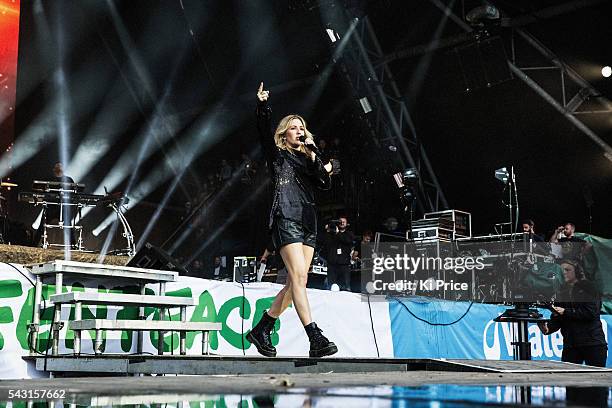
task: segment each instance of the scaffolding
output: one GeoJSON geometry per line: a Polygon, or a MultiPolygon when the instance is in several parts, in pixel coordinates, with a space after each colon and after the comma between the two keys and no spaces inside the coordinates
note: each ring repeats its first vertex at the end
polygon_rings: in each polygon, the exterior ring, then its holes
{"type": "Polygon", "coordinates": [[[383,148],[390,146],[395,149],[403,168],[416,168],[419,174],[417,207],[422,212],[431,212],[449,208],[448,204],[425,151],[420,141],[410,114],[406,104],[389,67],[384,60],[384,55],[374,30],[367,16],[358,18],[350,16],[348,10],[328,4],[322,12],[329,25],[325,28],[336,37],[335,47],[342,47],[342,52],[334,52],[333,63],[337,65],[353,89],[354,96],[360,103],[364,113],[363,117],[370,133],[377,145],[383,148]],[[339,28],[343,33],[342,37],[338,32],[339,28]]]}

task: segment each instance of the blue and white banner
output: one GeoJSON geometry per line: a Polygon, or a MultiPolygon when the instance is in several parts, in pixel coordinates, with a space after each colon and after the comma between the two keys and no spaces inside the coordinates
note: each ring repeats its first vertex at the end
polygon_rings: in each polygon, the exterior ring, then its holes
{"type": "MultiPolygon", "coordinates": [[[[505,311],[508,307],[475,303],[471,307],[469,302],[434,301],[426,298],[404,298],[390,301],[389,306],[394,353],[395,358],[441,358],[507,360],[513,359],[514,324],[495,322],[492,320],[505,311]]],[[[549,335],[543,335],[536,324],[530,324],[528,329],[532,358],[536,360],[560,360],[563,347],[563,339],[559,331],[549,335]]],[[[612,323],[612,316],[604,315],[601,320],[607,341],[609,335],[608,331],[612,323]]],[[[609,353],[607,366],[612,368],[612,360],[609,353]]],[[[549,315],[549,311],[541,310],[545,317],[549,315]]]]}

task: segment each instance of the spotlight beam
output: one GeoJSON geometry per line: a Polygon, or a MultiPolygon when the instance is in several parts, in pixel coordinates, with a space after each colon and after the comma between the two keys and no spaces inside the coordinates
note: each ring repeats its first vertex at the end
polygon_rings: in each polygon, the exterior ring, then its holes
{"type": "MultiPolygon", "coordinates": [[[[135,207],[135,205],[172,176],[175,175],[169,169],[178,167],[185,171],[184,168],[188,167],[196,157],[232,131],[236,129],[241,122],[238,118],[226,117],[221,118],[221,108],[219,106],[202,121],[201,125],[195,127],[180,145],[175,146],[167,155],[161,165],[153,169],[139,184],[130,195],[130,209],[135,207]]],[[[94,235],[98,234],[109,226],[112,221],[113,215],[109,215],[94,231],[94,235]]]]}
{"type": "MultiPolygon", "coordinates": [[[[196,217],[197,222],[190,222],[180,235],[178,239],[174,240],[172,247],[167,251],[171,254],[175,252],[190,235],[194,228],[198,227],[200,223],[200,219],[196,212],[204,213],[206,211],[213,211],[216,205],[235,184],[241,177],[240,171],[235,171],[230,180],[213,193],[214,196],[209,204],[206,199],[203,203],[206,204],[202,207],[194,210],[194,214],[196,217]]],[[[253,155],[257,149],[250,151],[249,156],[253,155]]],[[[169,240],[168,238],[162,245],[162,248],[169,240]]],[[[171,239],[174,235],[172,233],[171,239]]]]}
{"type": "Polygon", "coordinates": [[[271,181],[268,179],[260,185],[254,193],[250,196],[248,200],[243,201],[241,205],[234,211],[230,214],[222,225],[215,231],[211,235],[207,240],[203,242],[200,246],[185,263],[184,265],[189,265],[213,242],[225,231],[244,209],[251,205],[251,201],[258,197],[266,188],[271,181]]]}
{"type": "MultiPolygon", "coordinates": [[[[68,88],[64,66],[64,60],[65,54],[64,45],[65,41],[63,27],[59,20],[61,17],[59,11],[56,16],[56,22],[55,26],[57,30],[55,34],[57,50],[56,70],[54,74],[54,87],[58,97],[58,110],[56,118],[56,123],[58,135],[58,155],[62,164],[66,165],[68,161],[71,141],[70,126],[71,122],[68,95],[68,88]]],[[[71,260],[71,235],[72,229],[63,229],[64,255],[64,259],[71,260]]],[[[72,221],[72,207],[68,205],[66,214],[67,222],[72,221]]]]}
{"type": "MultiPolygon", "coordinates": [[[[242,118],[236,117],[222,117],[221,113],[225,104],[233,95],[240,77],[236,76],[226,89],[223,99],[212,109],[210,113],[200,120],[185,137],[181,144],[185,146],[185,150],[177,143],[170,155],[166,155],[165,159],[162,165],[151,172],[146,180],[142,181],[134,195],[130,197],[132,207],[170,177],[169,171],[164,171],[163,167],[168,166],[174,167],[173,163],[179,163],[187,168],[193,160],[227,134],[238,127],[242,118]]],[[[93,230],[95,237],[111,223],[110,215],[93,230]]],[[[104,180],[99,189],[105,187],[104,180]]],[[[130,156],[123,156],[130,160],[130,156]]]]}
{"type": "Polygon", "coordinates": [[[98,161],[108,153],[116,140],[128,126],[128,124],[136,117],[136,112],[131,109],[130,97],[124,94],[117,97],[122,80],[118,79],[112,89],[106,96],[103,107],[97,115],[93,124],[79,145],[67,168],[66,173],[71,175],[76,180],[81,180],[88,174],[98,161]]]}
{"type": "MultiPolygon", "coordinates": [[[[136,51],[137,48],[127,30],[112,0],[106,0],[107,5],[111,13],[114,26],[119,36],[122,46],[126,51],[130,62],[138,77],[143,84],[143,88],[151,100],[155,100],[156,94],[151,77],[144,63],[136,51]]],[[[183,45],[181,52],[174,65],[165,92],[169,92],[173,84],[179,67],[186,53],[187,47],[183,45]]],[[[188,195],[188,190],[181,182],[179,185],[185,195],[188,195]]],[[[180,180],[178,173],[172,168],[171,169],[180,180]]],[[[199,181],[196,174],[192,173],[195,179],[199,181]]],[[[163,151],[163,146],[159,146],[161,147],[163,151]]]]}
{"type": "MultiPolygon", "coordinates": [[[[178,120],[174,117],[167,115],[164,109],[168,93],[166,93],[159,102],[146,127],[142,133],[134,139],[110,171],[94,191],[94,194],[104,194],[106,189],[112,192],[129,174],[130,178],[125,193],[127,196],[134,183],[139,169],[142,163],[157,151],[157,146],[162,146],[179,131],[179,127],[178,120]],[[152,142],[153,139],[157,142],[155,146],[152,142]]],[[[90,213],[91,209],[89,207],[82,210],[82,218],[84,218],[90,213]]]]}
{"type": "Polygon", "coordinates": [[[160,217],[162,212],[165,208],[170,198],[174,192],[180,181],[186,168],[188,167],[184,166],[182,170],[181,174],[176,177],[172,182],[170,186],[166,191],[162,200],[157,207],[154,213],[142,234],[136,246],[136,251],[139,251],[144,244],[160,217]]]}
{"type": "Polygon", "coordinates": [[[10,153],[4,152],[0,158],[0,177],[8,176],[11,166],[13,171],[15,170],[39,152],[48,144],[55,140],[55,126],[54,119],[52,114],[55,109],[54,104],[50,104],[28,128],[16,138],[12,151],[10,153]]]}
{"type": "Polygon", "coordinates": [[[106,0],[106,4],[110,12],[114,27],[119,37],[121,43],[128,56],[128,60],[137,74],[136,77],[140,82],[137,88],[141,88],[145,90],[149,98],[153,99],[156,93],[149,74],[145,66],[137,52],[138,49],[133,42],[121,19],[121,18],[112,0],[106,0]]]}
{"type": "MultiPolygon", "coordinates": [[[[151,80],[145,66],[137,55],[135,47],[112,1],[107,0],[107,5],[110,11],[114,26],[119,36],[120,41],[126,52],[131,66],[136,73],[136,78],[132,79],[127,77],[126,73],[121,68],[111,48],[98,29],[98,34],[105,47],[115,64],[141,114],[145,116],[145,110],[143,106],[143,102],[133,86],[133,82],[140,82],[145,92],[146,97],[144,103],[150,104],[157,100],[151,80]]],[[[127,174],[131,174],[133,180],[142,162],[140,161],[133,163],[133,157],[126,157],[125,153],[120,159],[120,163],[116,164],[111,172],[107,177],[111,178],[112,184],[104,181],[98,186],[95,192],[99,194],[103,193],[105,186],[114,189],[125,178],[127,174]],[[129,166],[126,166],[125,160],[130,161],[129,166]]],[[[177,61],[172,72],[171,77],[164,91],[164,99],[169,92],[174,80],[179,65],[185,54],[186,47],[183,47],[181,54],[177,61]]],[[[172,128],[164,121],[159,122],[160,127],[166,127],[168,137],[158,140],[159,147],[163,149],[163,145],[168,139],[174,135],[178,128],[172,128]]],[[[154,150],[149,149],[144,156],[146,158],[153,154],[154,150]]],[[[84,211],[83,217],[85,217],[89,211],[84,211]]],[[[161,105],[157,104],[156,110],[161,105]]],[[[183,190],[187,191],[182,185],[183,190]]]]}
{"type": "MultiPolygon", "coordinates": [[[[409,85],[407,100],[408,104],[414,105],[416,99],[423,85],[426,74],[429,69],[433,57],[433,53],[427,53],[421,57],[415,70],[412,75],[409,85]]],[[[439,42],[440,38],[447,23],[449,14],[448,13],[444,13],[437,27],[433,34],[430,44],[434,45],[439,42]]],[[[453,9],[456,0],[452,0],[448,7],[453,9]]],[[[416,132],[413,125],[412,131],[416,136],[416,132]]]]}

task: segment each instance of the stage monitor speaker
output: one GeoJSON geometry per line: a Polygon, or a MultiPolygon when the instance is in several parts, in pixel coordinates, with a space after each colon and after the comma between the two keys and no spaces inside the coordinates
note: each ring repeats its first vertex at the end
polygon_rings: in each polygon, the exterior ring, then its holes
{"type": "Polygon", "coordinates": [[[257,281],[256,257],[240,256],[236,256],[232,259],[234,260],[233,279],[236,282],[249,283],[257,281]]]}
{"type": "Polygon", "coordinates": [[[504,45],[500,37],[492,37],[458,47],[453,50],[456,55],[457,66],[460,68],[462,79],[463,91],[468,92],[478,89],[492,86],[512,79],[512,74],[508,65],[507,58],[504,49],[504,45]]]}
{"type": "Polygon", "coordinates": [[[127,265],[131,267],[179,272],[180,275],[188,275],[188,271],[176,260],[163,250],[147,242],[142,249],[140,249],[127,265]]]}

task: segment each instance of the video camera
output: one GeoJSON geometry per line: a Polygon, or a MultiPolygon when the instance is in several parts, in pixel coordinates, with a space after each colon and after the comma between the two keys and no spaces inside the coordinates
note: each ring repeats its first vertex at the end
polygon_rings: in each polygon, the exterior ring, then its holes
{"type": "Polygon", "coordinates": [[[327,226],[331,228],[331,227],[335,227],[338,228],[341,223],[341,220],[339,219],[332,219],[327,222],[327,226]]]}

